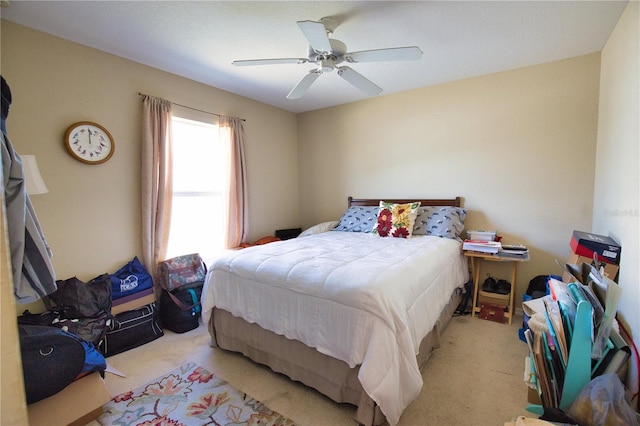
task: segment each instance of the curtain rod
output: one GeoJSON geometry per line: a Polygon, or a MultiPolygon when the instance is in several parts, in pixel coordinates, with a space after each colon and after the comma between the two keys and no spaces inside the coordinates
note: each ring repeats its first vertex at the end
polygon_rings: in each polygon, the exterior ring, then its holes
{"type": "MultiPolygon", "coordinates": [[[[214,115],[219,117],[223,116],[220,114],[211,112],[203,110],[188,106],[173,102],[172,103],[172,104],[185,108],[200,112],[207,114],[214,115]]],[[[153,95],[149,95],[139,92],[137,92],[138,96],[151,96],[153,95]]],[[[239,119],[246,123],[246,119],[239,119]]]]}

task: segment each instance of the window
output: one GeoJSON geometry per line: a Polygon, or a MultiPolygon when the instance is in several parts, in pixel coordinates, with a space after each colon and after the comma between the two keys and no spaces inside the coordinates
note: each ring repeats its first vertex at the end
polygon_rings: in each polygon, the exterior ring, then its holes
{"type": "Polygon", "coordinates": [[[229,152],[227,147],[219,141],[218,125],[184,118],[173,115],[172,121],[173,143],[173,196],[167,258],[197,252],[207,261],[212,258],[223,249],[225,244],[226,220],[226,205],[228,197],[229,152]]]}

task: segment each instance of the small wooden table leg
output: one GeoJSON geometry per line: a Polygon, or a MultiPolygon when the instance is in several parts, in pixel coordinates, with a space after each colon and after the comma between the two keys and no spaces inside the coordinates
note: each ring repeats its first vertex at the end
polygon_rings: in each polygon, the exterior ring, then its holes
{"type": "Polygon", "coordinates": [[[471,257],[471,265],[472,277],[474,285],[473,303],[472,308],[471,315],[472,313],[472,318],[475,317],[479,288],[480,259],[471,257]]]}
{"type": "Polygon", "coordinates": [[[509,325],[511,325],[514,314],[514,297],[516,289],[517,269],[518,262],[512,262],[513,267],[512,272],[511,286],[510,290],[509,305],[509,325]]]}

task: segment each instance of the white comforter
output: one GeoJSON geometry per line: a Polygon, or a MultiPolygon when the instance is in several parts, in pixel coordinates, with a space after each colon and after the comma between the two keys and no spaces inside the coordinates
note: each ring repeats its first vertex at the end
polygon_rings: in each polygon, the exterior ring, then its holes
{"type": "Polygon", "coordinates": [[[460,287],[468,280],[468,269],[458,241],[430,236],[415,236],[411,239],[383,238],[372,234],[333,231],[231,252],[214,262],[207,276],[203,293],[203,320],[208,324],[213,307],[218,307],[273,332],[304,343],[327,355],[344,361],[352,367],[360,365],[359,379],[365,391],[379,406],[391,425],[396,424],[405,407],[418,396],[422,386],[422,379],[416,359],[420,341],[432,328],[455,288],[460,287]]]}

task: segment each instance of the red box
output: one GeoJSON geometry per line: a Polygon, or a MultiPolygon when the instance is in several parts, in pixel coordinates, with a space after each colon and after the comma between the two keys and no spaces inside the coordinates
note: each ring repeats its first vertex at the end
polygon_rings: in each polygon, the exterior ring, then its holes
{"type": "Polygon", "coordinates": [[[594,254],[597,254],[599,261],[612,264],[619,264],[621,251],[621,246],[614,240],[610,237],[574,230],[570,245],[575,254],[593,259],[594,254]]]}
{"type": "Polygon", "coordinates": [[[504,323],[504,307],[490,304],[482,304],[481,309],[479,314],[479,318],[483,319],[497,322],[504,323]]]}

